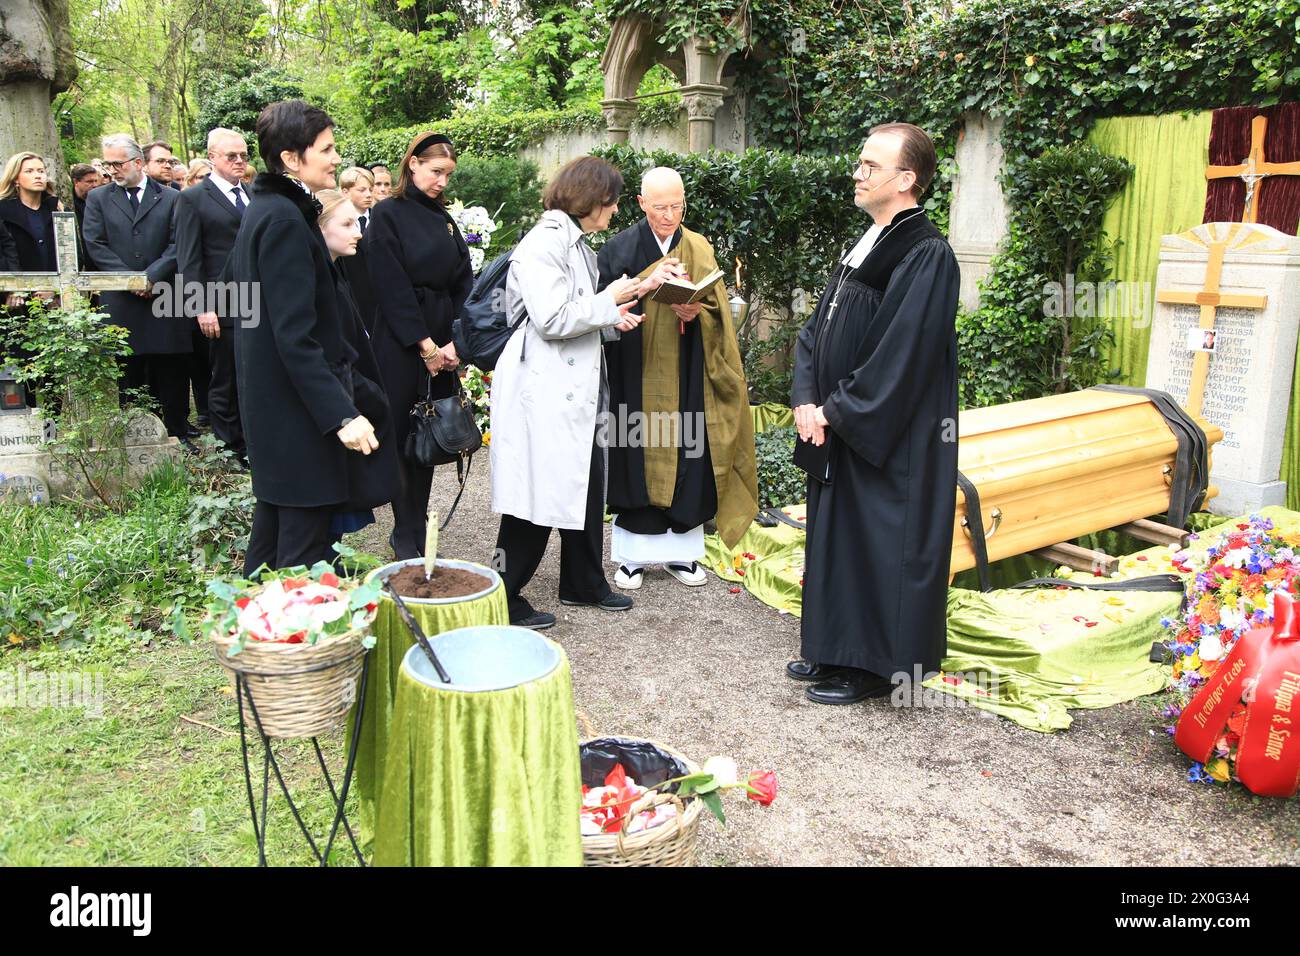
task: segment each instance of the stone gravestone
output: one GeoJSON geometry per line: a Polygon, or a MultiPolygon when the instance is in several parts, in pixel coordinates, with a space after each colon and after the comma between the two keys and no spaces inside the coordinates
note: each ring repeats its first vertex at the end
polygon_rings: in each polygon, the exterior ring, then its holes
{"type": "Polygon", "coordinates": [[[1286,488],[1279,475],[1300,323],[1300,240],[1267,226],[1241,223],[1207,223],[1180,234],[1162,238],[1146,386],[1167,391],[1190,411],[1223,428],[1226,437],[1213,450],[1211,483],[1218,487],[1218,496],[1208,502],[1210,510],[1223,515],[1245,514],[1267,505],[1285,504],[1286,488]],[[1201,351],[1206,332],[1213,332],[1214,351],[1201,351]]]}
{"type": "MultiPolygon", "coordinates": [[[[30,504],[45,504],[53,498],[90,495],[83,478],[75,469],[70,469],[50,452],[48,445],[53,436],[53,423],[43,418],[38,409],[25,409],[0,413],[0,497],[11,502],[30,504]]],[[[165,460],[179,461],[181,453],[179,441],[168,436],[162,421],[149,412],[136,411],[125,428],[125,481],[134,484],[165,460]]]]}
{"type": "Polygon", "coordinates": [[[979,301],[978,283],[990,272],[990,260],[998,251],[1008,232],[1009,210],[998,178],[1003,172],[1003,152],[1000,140],[1004,120],[991,118],[984,113],[968,113],[963,116],[963,127],[956,148],[956,172],[953,182],[950,214],[949,241],[960,268],[960,304],[967,310],[976,309],[979,301]]]}
{"type": "MultiPolygon", "coordinates": [[[[80,475],[66,472],[46,446],[54,439],[53,426],[36,410],[23,408],[0,411],[0,496],[23,503],[49,503],[51,496],[89,493],[80,475]]],[[[57,273],[0,273],[0,290],[47,291],[59,293],[62,307],[73,308],[79,293],[108,290],[135,290],[147,288],[147,277],[142,273],[87,273],[79,271],[79,256],[73,212],[54,212],[57,273]]],[[[162,422],[150,413],[136,412],[126,427],[125,442],[127,482],[137,480],[165,459],[180,460],[181,447],[177,439],[167,436],[162,422]]]]}

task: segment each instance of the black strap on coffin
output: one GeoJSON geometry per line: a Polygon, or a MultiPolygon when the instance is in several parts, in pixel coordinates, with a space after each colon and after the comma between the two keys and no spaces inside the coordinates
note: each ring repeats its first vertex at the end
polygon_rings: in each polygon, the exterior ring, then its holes
{"type": "Polygon", "coordinates": [[[957,482],[965,498],[966,525],[974,552],[981,591],[987,592],[992,589],[991,577],[979,495],[974,483],[958,469],[957,474],[957,482]]]}
{"type": "Polygon", "coordinates": [[[1180,528],[1184,527],[1190,514],[1200,509],[1204,503],[1209,480],[1208,441],[1200,425],[1168,393],[1159,390],[1115,385],[1097,385],[1096,390],[1142,395],[1148,399],[1160,412],[1177,440],[1178,446],[1171,482],[1167,524],[1180,528]]]}
{"type": "Polygon", "coordinates": [[[803,531],[807,530],[806,522],[801,522],[789,516],[780,507],[768,507],[760,510],[760,515],[765,515],[774,521],[772,524],[768,524],[769,527],[774,526],[774,522],[780,522],[796,528],[803,531]]]}

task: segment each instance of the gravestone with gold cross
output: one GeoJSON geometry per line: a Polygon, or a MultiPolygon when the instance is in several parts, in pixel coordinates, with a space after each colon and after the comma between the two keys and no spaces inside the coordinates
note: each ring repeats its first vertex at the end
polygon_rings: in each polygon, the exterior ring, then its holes
{"type": "Polygon", "coordinates": [[[1285,503],[1286,488],[1279,476],[1300,318],[1300,240],[1265,225],[1242,223],[1206,223],[1181,234],[1163,237],[1156,283],[1156,305],[1148,357],[1146,386],[1167,391],[1187,409],[1224,429],[1224,439],[1213,449],[1212,480],[1220,490],[1208,507],[1221,514],[1243,514],[1266,505],[1285,503]]]}
{"type": "MultiPolygon", "coordinates": [[[[0,409],[0,499],[38,505],[64,495],[85,495],[80,476],[62,465],[47,449],[54,437],[54,423],[45,419],[39,410],[22,407],[0,409]]],[[[81,272],[75,218],[72,212],[54,212],[54,225],[57,271],[52,273],[0,272],[0,305],[8,292],[57,294],[62,308],[73,308],[81,296],[103,291],[143,291],[149,287],[145,273],[81,272]]],[[[154,469],[165,460],[179,460],[181,448],[177,439],[168,437],[162,422],[151,413],[140,411],[133,414],[125,432],[127,479],[131,481],[154,469]]]]}

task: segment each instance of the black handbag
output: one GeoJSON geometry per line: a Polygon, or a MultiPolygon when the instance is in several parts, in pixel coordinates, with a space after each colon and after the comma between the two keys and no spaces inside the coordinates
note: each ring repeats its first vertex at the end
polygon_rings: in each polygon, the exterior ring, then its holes
{"type": "Polygon", "coordinates": [[[482,434],[477,425],[467,396],[458,381],[456,394],[435,400],[431,396],[432,377],[430,377],[426,397],[415,404],[410,413],[412,421],[404,449],[407,460],[420,467],[428,468],[460,461],[482,448],[482,434]]]}

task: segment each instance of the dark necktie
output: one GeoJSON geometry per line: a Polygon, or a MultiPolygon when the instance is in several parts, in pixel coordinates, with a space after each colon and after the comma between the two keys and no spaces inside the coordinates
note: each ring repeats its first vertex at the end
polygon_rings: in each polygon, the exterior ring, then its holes
{"type": "Polygon", "coordinates": [[[133,215],[137,213],[140,205],[139,192],[139,187],[130,187],[128,191],[129,196],[132,207],[133,215]]]}
{"type": "Polygon", "coordinates": [[[242,195],[242,191],[239,186],[235,186],[232,190],[232,194],[234,202],[234,206],[236,210],[242,213],[245,209],[247,204],[245,202],[242,195]]]}
{"type": "Polygon", "coordinates": [[[362,215],[358,220],[359,225],[362,236],[366,232],[368,220],[368,215],[362,215]]]}

